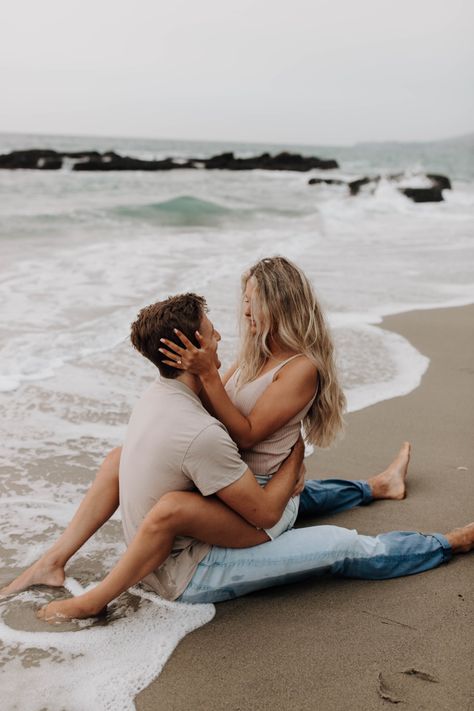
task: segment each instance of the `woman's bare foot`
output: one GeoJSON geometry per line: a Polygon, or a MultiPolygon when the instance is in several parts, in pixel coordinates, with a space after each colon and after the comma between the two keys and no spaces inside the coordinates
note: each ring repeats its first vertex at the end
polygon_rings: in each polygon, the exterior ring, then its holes
{"type": "Polygon", "coordinates": [[[39,609],[37,613],[37,617],[53,624],[66,621],[72,619],[81,619],[98,616],[105,612],[106,606],[99,609],[91,602],[87,592],[85,595],[54,601],[39,609]]]}
{"type": "Polygon", "coordinates": [[[64,567],[46,556],[43,556],[4,588],[0,589],[0,597],[4,597],[12,594],[21,592],[34,585],[45,585],[53,587],[59,587],[63,586],[65,579],[64,567]]]}
{"type": "Polygon", "coordinates": [[[371,488],[374,499],[388,499],[401,500],[405,498],[406,494],[406,479],[411,450],[411,446],[409,442],[404,442],[397,456],[385,471],[369,479],[368,482],[371,488]]]}
{"type": "Polygon", "coordinates": [[[474,522],[463,527],[455,529],[445,535],[452,548],[454,553],[463,553],[468,552],[474,549],[474,522]]]}

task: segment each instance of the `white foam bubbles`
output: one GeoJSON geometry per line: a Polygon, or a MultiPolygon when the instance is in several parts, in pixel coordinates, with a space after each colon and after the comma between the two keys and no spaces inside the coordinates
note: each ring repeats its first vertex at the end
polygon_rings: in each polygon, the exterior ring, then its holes
{"type": "MultiPolygon", "coordinates": [[[[393,370],[387,379],[377,380],[377,375],[375,375],[373,382],[362,384],[346,390],[348,412],[353,412],[390,398],[406,395],[420,385],[421,380],[429,365],[429,358],[423,355],[404,338],[395,332],[384,331],[383,339],[385,348],[389,351],[393,370]]],[[[367,324],[364,328],[366,331],[379,334],[381,330],[367,324]]]]}
{"type": "MultiPolygon", "coordinates": [[[[107,625],[89,624],[72,631],[29,631],[14,629],[5,620],[5,605],[0,618],[0,638],[5,646],[3,651],[4,665],[0,670],[0,683],[2,690],[2,710],[7,711],[64,711],[134,711],[134,697],[156,677],[180,640],[187,634],[212,619],[215,612],[214,605],[189,605],[164,601],[153,594],[134,588],[131,592],[139,598],[138,607],[128,614],[123,613],[107,625]],[[25,664],[24,657],[29,654],[32,664],[25,664]]],[[[40,594],[28,592],[17,595],[16,604],[32,603],[36,605],[47,602],[40,594]]]]}

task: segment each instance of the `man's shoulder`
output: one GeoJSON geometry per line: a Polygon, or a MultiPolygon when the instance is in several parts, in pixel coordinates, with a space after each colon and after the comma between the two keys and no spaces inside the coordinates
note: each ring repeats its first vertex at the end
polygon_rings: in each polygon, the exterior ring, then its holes
{"type": "Polygon", "coordinates": [[[213,494],[238,480],[247,469],[247,465],[242,461],[237,447],[225,428],[219,421],[209,416],[209,423],[199,431],[189,443],[182,462],[182,471],[192,480],[203,495],[207,496],[213,494]]]}
{"type": "Polygon", "coordinates": [[[142,422],[146,420],[166,423],[168,428],[178,427],[182,434],[186,434],[193,439],[210,428],[215,432],[217,427],[228,436],[225,426],[206,410],[197,396],[188,389],[171,387],[157,379],[144,391],[134,406],[132,413],[132,418],[141,420],[142,422]]]}
{"type": "Polygon", "coordinates": [[[218,446],[220,443],[225,444],[230,443],[236,447],[227,430],[221,422],[207,413],[208,417],[196,430],[192,441],[190,445],[197,446],[204,449],[209,445],[218,446]]]}

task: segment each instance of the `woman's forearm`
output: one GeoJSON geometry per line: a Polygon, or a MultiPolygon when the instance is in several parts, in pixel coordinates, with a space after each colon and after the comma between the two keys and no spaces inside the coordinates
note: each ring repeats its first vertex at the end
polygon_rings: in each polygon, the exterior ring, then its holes
{"type": "Polygon", "coordinates": [[[230,399],[227,393],[216,368],[208,373],[203,373],[200,378],[207,397],[217,418],[225,425],[230,435],[240,449],[248,448],[252,429],[250,421],[240,412],[230,399]]]}

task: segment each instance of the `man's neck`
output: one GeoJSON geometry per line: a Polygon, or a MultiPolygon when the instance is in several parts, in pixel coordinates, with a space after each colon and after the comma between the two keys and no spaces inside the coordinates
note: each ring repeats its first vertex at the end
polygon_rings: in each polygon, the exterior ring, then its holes
{"type": "Polygon", "coordinates": [[[180,382],[184,384],[188,387],[197,395],[201,392],[202,386],[200,379],[198,377],[187,372],[183,372],[183,374],[178,376],[177,379],[180,382]]]}

